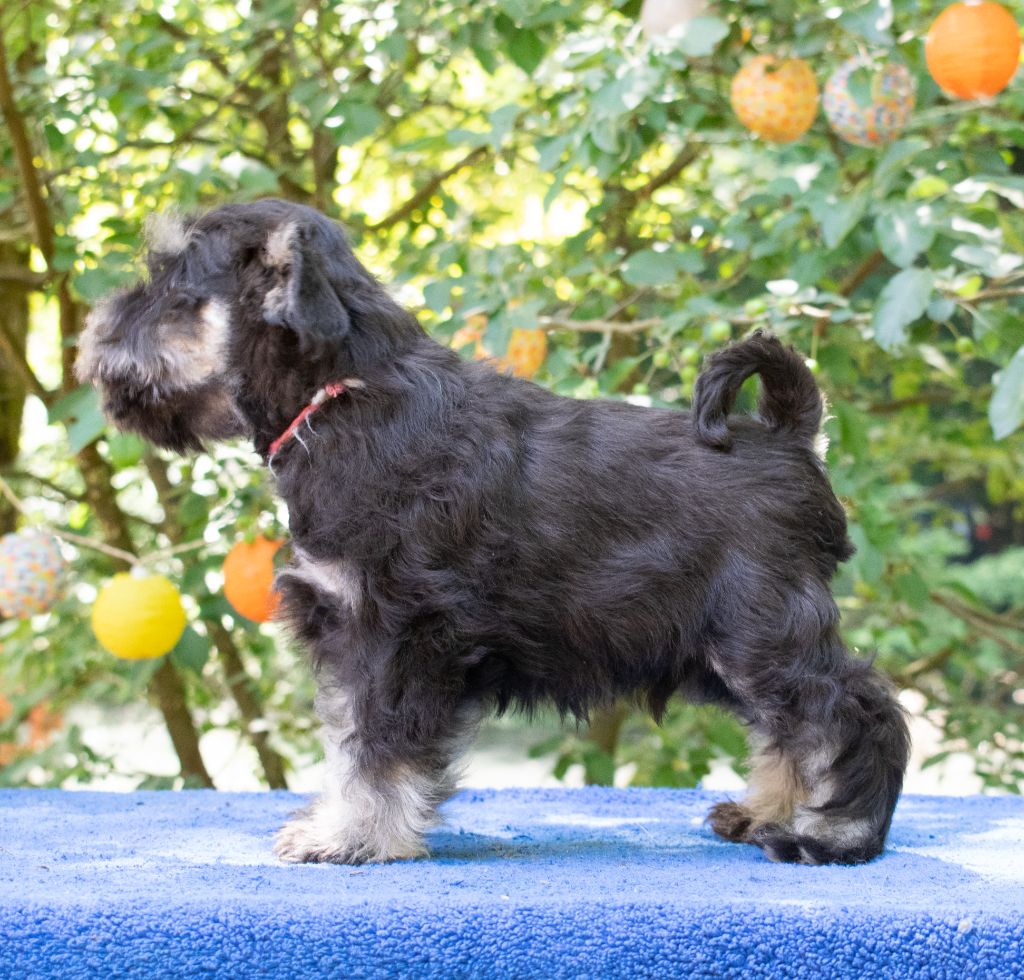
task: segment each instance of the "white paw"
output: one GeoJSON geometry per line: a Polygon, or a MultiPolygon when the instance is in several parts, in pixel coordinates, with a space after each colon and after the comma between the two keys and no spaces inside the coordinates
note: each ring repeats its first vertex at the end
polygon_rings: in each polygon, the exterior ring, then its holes
{"type": "Polygon", "coordinates": [[[427,851],[420,841],[411,841],[407,838],[390,839],[380,828],[360,827],[356,824],[345,824],[329,808],[318,802],[283,826],[276,835],[274,851],[279,859],[287,863],[323,863],[346,864],[380,863],[423,856],[427,851]]]}

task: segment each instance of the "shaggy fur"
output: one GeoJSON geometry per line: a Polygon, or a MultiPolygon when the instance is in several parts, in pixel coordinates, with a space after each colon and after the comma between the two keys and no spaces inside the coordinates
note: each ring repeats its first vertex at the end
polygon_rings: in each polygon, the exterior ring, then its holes
{"type": "Polygon", "coordinates": [[[799,355],[762,333],[712,356],[695,389],[693,413],[638,408],[618,401],[574,401],[458,357],[433,341],[358,263],[339,227],[311,209],[267,200],[182,219],[153,236],[148,280],[99,306],[82,338],[81,375],[100,384],[110,417],[160,445],[186,451],[207,439],[246,435],[262,454],[325,383],[349,379],[349,391],[327,402],[271,462],[288,509],[296,557],[280,578],[288,622],[309,648],[319,683],[318,710],[325,727],[330,785],[322,798],[281,832],[277,851],[286,861],[383,861],[421,853],[423,832],[454,785],[453,765],[482,712],[549,704],[577,719],[621,696],[637,698],[657,717],[674,694],[731,708],[749,725],[756,750],[748,800],[715,806],[709,819],[718,835],[759,846],[773,860],[810,862],[865,862],[882,850],[909,751],[904,718],[883,678],[844,649],[829,585],[838,563],[851,555],[844,515],[813,446],[822,418],[822,397],[799,355]],[[728,417],[739,387],[754,372],[763,380],[759,417],[728,417]]]}

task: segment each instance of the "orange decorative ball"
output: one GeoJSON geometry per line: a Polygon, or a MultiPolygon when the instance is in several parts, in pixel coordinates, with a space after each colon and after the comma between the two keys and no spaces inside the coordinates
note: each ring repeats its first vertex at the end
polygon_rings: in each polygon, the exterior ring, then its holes
{"type": "Polygon", "coordinates": [[[505,356],[496,359],[500,367],[521,378],[532,378],[544,363],[547,355],[547,338],[545,332],[539,329],[517,329],[512,332],[505,356]]]}
{"type": "Polygon", "coordinates": [[[456,350],[472,345],[474,349],[474,357],[478,358],[486,355],[481,353],[483,349],[482,342],[488,319],[485,314],[473,314],[466,317],[464,325],[455,332],[451,339],[450,346],[456,350]]]}
{"type": "Polygon", "coordinates": [[[1021,40],[1018,26],[1012,14],[1000,4],[992,2],[960,2],[947,7],[933,23],[925,40],[925,53],[928,70],[935,81],[948,95],[965,100],[993,96],[1008,86],[1020,61],[1021,40]]]}
{"type": "Polygon", "coordinates": [[[540,329],[514,329],[511,333],[505,355],[497,358],[493,357],[484,342],[484,333],[487,323],[487,317],[481,313],[466,317],[466,324],[452,336],[451,345],[456,350],[472,345],[474,349],[473,357],[478,360],[492,359],[499,370],[506,371],[523,378],[532,378],[545,362],[548,348],[546,333],[540,329]]]}
{"type": "Polygon", "coordinates": [[[807,132],[814,120],[817,110],[819,91],[814,74],[807,62],[798,58],[781,61],[770,55],[760,55],[747,62],[734,77],[731,89],[731,101],[733,108],[743,125],[766,140],[782,143],[794,141],[807,132]]]}
{"type": "Polygon", "coordinates": [[[275,616],[281,595],[273,589],[274,569],[274,556],[282,545],[282,541],[259,537],[252,541],[240,541],[231,548],[225,559],[223,567],[225,597],[236,611],[247,618],[256,622],[265,622],[275,616]]]}

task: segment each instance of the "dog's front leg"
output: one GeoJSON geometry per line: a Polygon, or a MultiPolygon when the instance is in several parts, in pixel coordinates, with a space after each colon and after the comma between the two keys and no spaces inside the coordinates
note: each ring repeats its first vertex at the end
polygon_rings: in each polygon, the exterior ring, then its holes
{"type": "Polygon", "coordinates": [[[454,792],[457,780],[452,765],[478,719],[478,712],[464,704],[437,736],[416,744],[405,742],[393,728],[387,746],[379,744],[380,717],[374,716],[374,706],[362,702],[361,711],[354,710],[352,694],[336,687],[320,686],[316,705],[323,724],[323,737],[327,767],[325,787],[321,796],[282,828],[277,835],[275,852],[282,861],[357,864],[412,858],[426,854],[422,835],[436,820],[436,807],[454,792]]]}

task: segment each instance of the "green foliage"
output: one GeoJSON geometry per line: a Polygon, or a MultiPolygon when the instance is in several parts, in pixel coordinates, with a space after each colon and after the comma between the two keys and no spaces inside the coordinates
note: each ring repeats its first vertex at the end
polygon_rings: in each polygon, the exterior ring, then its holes
{"type": "MultiPolygon", "coordinates": [[[[85,305],[133,277],[141,225],[149,212],[278,194],[317,205],[347,222],[362,257],[444,342],[473,314],[485,313],[487,349],[500,356],[514,328],[544,324],[552,351],[537,380],[563,395],[637,398],[685,408],[702,357],[758,325],[778,333],[810,358],[831,401],[829,465],[849,509],[858,552],[836,582],[849,638],[904,684],[922,691],[951,748],[970,750],[988,785],[1021,788],[1020,704],[1024,594],[994,589],[989,564],[1000,562],[1001,581],[1024,581],[1024,256],[1024,89],[1019,81],[989,104],[950,103],[925,74],[921,38],[941,4],[874,0],[837,7],[814,0],[723,0],[675,40],[647,42],[634,25],[638,4],[504,0],[454,6],[434,0],[388,4],[195,3],[60,4],[46,0],[3,15],[18,104],[42,161],[56,233],[51,271],[70,271],[73,294],[85,305]],[[777,147],[750,138],[728,107],[729,79],[755,53],[779,52],[808,58],[821,83],[841,60],[864,49],[907,63],[918,83],[918,106],[903,137],[879,150],[850,147],[830,134],[822,117],[798,143],[777,147]],[[976,562],[961,525],[998,515],[1001,554],[976,562]]],[[[187,594],[192,627],[174,653],[201,728],[244,727],[226,698],[206,623],[228,616],[216,574],[233,536],[276,514],[251,455],[232,449],[170,465],[170,488],[155,486],[153,460],[138,443],[105,429],[90,395],[66,379],[63,397],[50,406],[50,427],[26,426],[18,488],[50,521],[84,534],[104,532],[70,454],[92,443],[114,472],[113,484],[140,553],[165,548],[172,539],[208,542],[202,550],[164,562],[187,594]]],[[[78,702],[124,705],[142,697],[152,666],[110,663],[85,628],[92,591],[113,568],[106,559],[84,551],[74,555],[74,590],[55,613],[29,624],[0,623],[5,685],[68,708],[78,702]]],[[[701,778],[713,758],[741,755],[737,727],[718,713],[674,706],[663,729],[631,716],[614,757],[580,734],[554,749],[560,772],[581,761],[591,779],[607,782],[617,764],[634,763],[636,781],[683,786],[701,778]]],[[[293,654],[268,631],[231,619],[279,747],[293,760],[312,752],[310,725],[286,720],[309,699],[308,683],[293,654]]],[[[62,377],[53,280],[33,308],[33,365],[48,384],[62,377]]],[[[55,782],[106,770],[84,733],[35,759],[36,777],[55,782]]],[[[0,209],[28,241],[33,231],[7,134],[0,131],[0,209]]],[[[29,768],[8,767],[5,780],[27,780],[29,768]]]]}

